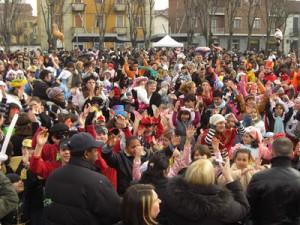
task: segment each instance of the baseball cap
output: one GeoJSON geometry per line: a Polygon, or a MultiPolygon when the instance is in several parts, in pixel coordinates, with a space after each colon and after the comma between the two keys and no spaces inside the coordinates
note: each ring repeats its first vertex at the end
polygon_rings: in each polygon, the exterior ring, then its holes
{"type": "Polygon", "coordinates": [[[69,142],[68,144],[70,148],[71,152],[82,152],[89,149],[101,147],[105,145],[105,143],[97,141],[93,138],[91,134],[85,132],[81,132],[81,133],[76,134],[71,137],[69,142]]]}

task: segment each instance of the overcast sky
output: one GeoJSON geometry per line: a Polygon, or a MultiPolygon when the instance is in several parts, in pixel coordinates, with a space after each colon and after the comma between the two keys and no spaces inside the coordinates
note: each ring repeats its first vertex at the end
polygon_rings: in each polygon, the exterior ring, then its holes
{"type": "MultiPolygon", "coordinates": [[[[155,9],[163,9],[168,8],[168,0],[156,0],[155,5],[155,9]]],[[[36,0],[25,0],[27,3],[31,3],[32,7],[33,7],[33,11],[34,15],[36,15],[37,9],[36,0]]]]}

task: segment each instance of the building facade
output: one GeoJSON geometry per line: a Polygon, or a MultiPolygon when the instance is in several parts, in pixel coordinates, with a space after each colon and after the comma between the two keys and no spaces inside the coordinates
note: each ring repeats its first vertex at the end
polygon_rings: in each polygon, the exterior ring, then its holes
{"type": "MultiPolygon", "coordinates": [[[[59,6],[56,13],[54,22],[59,25],[59,29],[64,35],[64,42],[62,43],[58,42],[57,47],[62,47],[68,50],[78,47],[81,48],[99,48],[100,40],[103,39],[104,47],[108,48],[113,47],[125,47],[130,46],[130,31],[129,26],[127,0],[59,0],[56,2],[62,2],[61,6],[62,10],[61,11],[59,6]]],[[[47,11],[46,4],[42,4],[46,0],[38,0],[38,5],[43,7],[38,7],[39,27],[39,34],[42,40],[42,47],[46,50],[48,46],[47,39],[47,34],[43,17],[43,11],[47,11]]],[[[139,47],[140,47],[144,39],[144,34],[143,29],[149,30],[149,18],[147,14],[145,20],[142,14],[136,17],[137,39],[139,47]]],[[[145,9],[148,10],[150,6],[144,5],[145,9]]]]}
{"type": "MultiPolygon", "coordinates": [[[[37,22],[38,20],[36,16],[33,16],[33,10],[31,5],[26,3],[18,3],[16,6],[16,13],[15,11],[16,18],[13,24],[11,39],[11,46],[37,46],[41,43],[39,43],[38,30],[38,24],[37,22]]],[[[0,14],[1,18],[2,18],[4,14],[4,10],[9,10],[5,8],[11,6],[5,6],[5,3],[0,3],[0,14]]]]}
{"type": "MultiPolygon", "coordinates": [[[[267,17],[273,17],[277,15],[267,15],[264,5],[264,0],[257,0],[254,7],[256,7],[252,33],[248,42],[248,15],[247,17],[248,7],[247,0],[237,0],[238,6],[234,18],[230,21],[230,17],[227,13],[226,8],[226,0],[219,1],[215,1],[218,3],[213,12],[208,9],[209,13],[210,23],[208,27],[211,35],[211,39],[219,43],[222,48],[227,48],[229,36],[229,28],[228,24],[232,21],[233,29],[233,34],[231,44],[232,49],[237,49],[244,52],[246,49],[257,50],[265,49],[267,41],[267,25],[266,21],[267,17]]],[[[169,16],[170,30],[171,34],[177,34],[175,36],[181,34],[181,36],[187,36],[187,15],[185,11],[184,1],[176,0],[169,0],[169,16]]],[[[195,18],[194,25],[194,33],[193,44],[200,46],[206,45],[206,41],[200,26],[198,18],[195,18]]],[[[269,49],[276,49],[276,41],[273,36],[276,26],[275,21],[270,30],[270,37],[268,40],[268,45],[269,49]]],[[[300,2],[293,0],[288,2],[289,8],[293,8],[294,10],[293,14],[299,14],[300,10],[300,2]]],[[[289,46],[284,41],[284,45],[285,52],[289,51],[289,46]]],[[[287,21],[287,28],[291,26],[291,20],[290,17],[287,21]]],[[[294,37],[297,34],[293,33],[294,37]]]]}

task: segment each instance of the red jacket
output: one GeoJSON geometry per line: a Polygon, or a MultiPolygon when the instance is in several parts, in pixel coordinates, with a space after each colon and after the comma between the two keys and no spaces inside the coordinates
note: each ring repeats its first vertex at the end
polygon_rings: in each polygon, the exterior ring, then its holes
{"type": "Polygon", "coordinates": [[[41,157],[33,156],[32,156],[30,160],[30,171],[39,176],[45,179],[47,179],[52,172],[56,169],[61,167],[62,166],[61,161],[44,161],[41,157]]]}
{"type": "MultiPolygon", "coordinates": [[[[220,151],[222,151],[226,150],[227,153],[230,153],[229,152],[234,145],[237,134],[237,129],[235,128],[231,128],[233,129],[227,129],[221,134],[218,133],[214,136],[216,137],[220,140],[220,144],[219,147],[220,151]]],[[[209,130],[207,129],[206,131],[205,129],[201,137],[200,143],[206,145],[211,146],[211,142],[207,141],[206,137],[208,134],[209,130]]]]}
{"type": "MultiPolygon", "coordinates": [[[[56,144],[52,144],[48,143],[44,145],[42,150],[42,154],[41,156],[43,160],[48,161],[56,161],[57,153],[59,149],[59,146],[56,144]]],[[[41,130],[41,128],[38,128],[38,129],[34,135],[32,141],[32,147],[35,148],[36,144],[36,140],[37,136],[41,130]]]]}

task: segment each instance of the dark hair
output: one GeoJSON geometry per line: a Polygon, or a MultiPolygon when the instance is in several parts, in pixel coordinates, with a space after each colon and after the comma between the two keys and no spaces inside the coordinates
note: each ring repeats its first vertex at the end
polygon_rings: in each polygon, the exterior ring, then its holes
{"type": "Polygon", "coordinates": [[[251,151],[247,149],[237,149],[234,154],[233,159],[233,161],[235,161],[239,153],[246,154],[248,154],[248,159],[249,161],[253,161],[253,158],[251,154],[251,151]]]}
{"type": "Polygon", "coordinates": [[[44,80],[50,73],[50,71],[46,70],[42,70],[40,73],[39,78],[40,76],[40,79],[44,80]]]}
{"type": "Polygon", "coordinates": [[[196,99],[196,96],[193,94],[187,94],[186,96],[185,94],[184,100],[185,102],[194,101],[195,103],[196,99]]]}
{"type": "Polygon", "coordinates": [[[162,152],[155,152],[150,158],[148,164],[147,170],[143,173],[141,178],[140,183],[149,184],[154,184],[158,181],[164,178],[165,178],[165,172],[168,168],[169,166],[169,160],[167,156],[162,152]]]}
{"type": "Polygon", "coordinates": [[[273,152],[275,156],[284,156],[291,157],[291,155],[293,151],[293,144],[290,139],[286,138],[287,137],[283,137],[275,140],[272,145],[272,152],[273,152]]]}
{"type": "MultiPolygon", "coordinates": [[[[259,147],[259,143],[258,140],[253,140],[250,145],[252,149],[253,148],[258,148],[259,147]]],[[[248,133],[244,133],[247,134],[253,139],[253,137],[248,133]]],[[[243,144],[244,144],[242,139],[241,142],[243,144]]]]}
{"type": "Polygon", "coordinates": [[[126,148],[129,144],[130,145],[131,142],[135,140],[139,140],[140,139],[136,136],[131,136],[128,138],[126,138],[126,148]]]}
{"type": "Polygon", "coordinates": [[[181,120],[181,116],[184,115],[189,115],[189,121],[191,118],[191,113],[189,111],[185,110],[179,110],[177,118],[180,122],[181,120]]]}
{"type": "Polygon", "coordinates": [[[191,155],[192,161],[196,160],[194,158],[195,153],[197,152],[202,156],[206,155],[208,159],[209,158],[211,157],[211,153],[210,150],[207,145],[206,145],[198,144],[200,145],[196,145],[193,150],[191,155]]]}
{"type": "Polygon", "coordinates": [[[122,210],[122,220],[124,225],[153,225],[158,223],[153,219],[155,218],[151,218],[151,207],[153,203],[153,193],[154,187],[151,185],[140,184],[136,184],[128,188],[124,195],[123,199],[122,210]]]}
{"type": "Polygon", "coordinates": [[[213,98],[219,97],[222,98],[223,96],[223,95],[222,91],[218,90],[215,90],[213,93],[213,98]]]}

